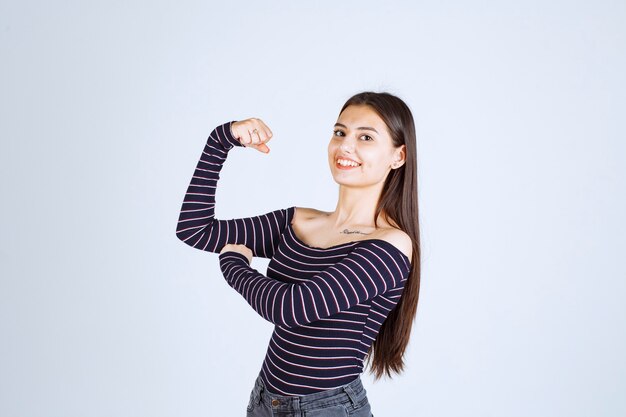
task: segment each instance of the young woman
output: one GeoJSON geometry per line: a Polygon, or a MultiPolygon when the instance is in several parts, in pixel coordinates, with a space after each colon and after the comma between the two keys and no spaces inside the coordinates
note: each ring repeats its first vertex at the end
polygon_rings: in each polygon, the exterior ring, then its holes
{"type": "Polygon", "coordinates": [[[367,358],[376,379],[404,369],[403,357],[416,313],[420,279],[420,246],[417,195],[416,137],[413,117],[408,107],[401,99],[388,93],[362,92],[351,97],[341,109],[328,146],[328,161],[333,178],[339,185],[339,196],[335,211],[329,212],[292,206],[249,218],[219,220],[214,217],[215,192],[220,172],[229,150],[235,147],[249,147],[265,153],[270,152],[267,144],[272,137],[271,129],[259,118],[227,122],[215,128],[209,136],[183,201],[176,232],[178,238],[192,247],[219,254],[220,267],[229,285],[241,294],[259,315],[275,324],[264,361],[251,393],[247,411],[247,417],[273,416],[373,416],[360,376],[367,358]],[[252,256],[270,258],[266,276],[250,267],[252,256]]]}

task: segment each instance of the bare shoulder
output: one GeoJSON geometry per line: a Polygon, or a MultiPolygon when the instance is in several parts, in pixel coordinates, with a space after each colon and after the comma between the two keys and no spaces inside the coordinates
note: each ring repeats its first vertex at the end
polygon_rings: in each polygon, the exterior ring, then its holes
{"type": "Polygon", "coordinates": [[[292,221],[293,224],[304,221],[319,218],[320,216],[328,213],[316,209],[304,207],[295,207],[294,215],[292,221]]]}
{"type": "Polygon", "coordinates": [[[406,255],[409,260],[413,259],[412,258],[412,253],[413,247],[412,240],[408,234],[400,229],[389,227],[381,234],[380,239],[384,240],[393,245],[406,255]]]}

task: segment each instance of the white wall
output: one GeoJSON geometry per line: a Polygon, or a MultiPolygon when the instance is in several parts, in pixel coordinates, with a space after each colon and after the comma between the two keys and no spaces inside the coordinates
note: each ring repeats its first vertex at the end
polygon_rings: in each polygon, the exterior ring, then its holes
{"type": "MultiPolygon", "coordinates": [[[[423,273],[418,314],[403,376],[374,383],[367,372],[363,377],[374,415],[431,417],[626,416],[626,305],[625,139],[626,5],[619,1],[367,2],[363,1],[267,2],[30,1],[0,3],[0,131],[2,147],[0,154],[0,417],[242,416],[273,327],[254,312],[222,279],[216,256],[182,244],[174,234],[182,199],[209,131],[225,121],[260,116],[274,131],[269,156],[243,148],[231,153],[219,181],[217,216],[223,218],[250,216],[293,205],[333,210],[338,193],[326,163],[326,146],[342,103],[359,90],[388,91],[406,100],[417,119],[423,273]]],[[[255,258],[252,265],[264,272],[267,263],[255,258]]]]}

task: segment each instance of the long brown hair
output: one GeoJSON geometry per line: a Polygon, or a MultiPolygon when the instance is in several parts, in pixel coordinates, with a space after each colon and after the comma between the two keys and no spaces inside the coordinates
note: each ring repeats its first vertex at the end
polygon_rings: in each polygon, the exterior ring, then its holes
{"type": "Polygon", "coordinates": [[[348,99],[341,109],[340,113],[350,105],[367,105],[382,118],[388,129],[395,147],[405,145],[406,162],[400,167],[390,171],[385,181],[377,206],[374,219],[375,225],[381,211],[386,219],[391,219],[411,237],[413,248],[410,273],[399,301],[383,323],[375,340],[368,351],[367,360],[376,381],[385,374],[391,377],[391,372],[401,373],[404,369],[403,357],[409,341],[412,325],[416,315],[420,284],[420,265],[421,257],[418,207],[416,134],[414,120],[410,110],[403,100],[389,93],[367,91],[356,94],[348,99]]]}

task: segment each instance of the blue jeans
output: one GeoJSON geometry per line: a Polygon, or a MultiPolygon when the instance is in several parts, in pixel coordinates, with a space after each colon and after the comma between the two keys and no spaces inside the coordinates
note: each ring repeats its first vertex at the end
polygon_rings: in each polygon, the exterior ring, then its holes
{"type": "Polygon", "coordinates": [[[268,391],[259,374],[251,393],[246,417],[372,417],[371,408],[366,395],[366,391],[359,376],[349,384],[336,388],[301,396],[287,396],[277,395],[268,391]]]}

